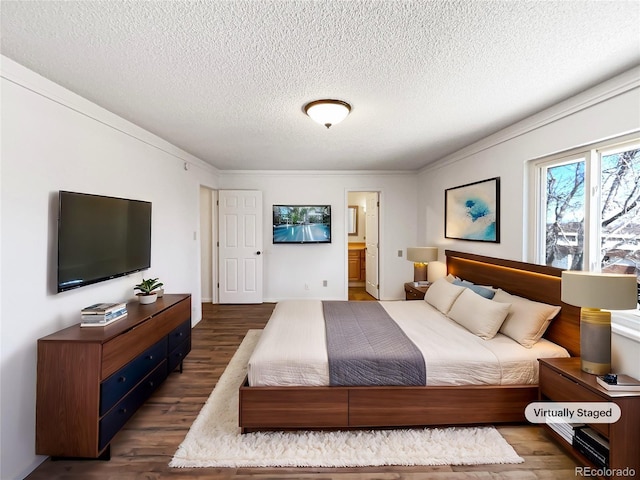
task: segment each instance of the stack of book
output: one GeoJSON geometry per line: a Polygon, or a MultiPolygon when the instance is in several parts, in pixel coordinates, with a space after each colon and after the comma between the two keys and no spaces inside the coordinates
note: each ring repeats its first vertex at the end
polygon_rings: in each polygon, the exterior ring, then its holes
{"type": "Polygon", "coordinates": [[[555,418],[552,422],[547,422],[548,426],[552,429],[566,441],[570,444],[573,444],[574,441],[575,431],[580,428],[586,426],[583,424],[569,423],[559,418],[555,418]]]}
{"type": "Polygon", "coordinates": [[[81,327],[88,327],[105,326],[125,317],[127,313],[126,303],[98,303],[82,309],[81,314],[81,327]]]}
{"type": "Polygon", "coordinates": [[[596,379],[598,384],[607,390],[618,391],[640,391],[640,381],[630,376],[620,374],[616,375],[611,374],[604,376],[597,376],[596,379]]]}
{"type": "Polygon", "coordinates": [[[573,447],[584,455],[588,459],[598,467],[605,468],[609,466],[609,442],[590,427],[576,428],[573,443],[573,447]]]}

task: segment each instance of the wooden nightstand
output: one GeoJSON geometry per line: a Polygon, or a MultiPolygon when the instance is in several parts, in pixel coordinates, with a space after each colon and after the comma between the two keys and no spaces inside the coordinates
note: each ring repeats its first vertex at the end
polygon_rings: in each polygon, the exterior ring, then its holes
{"type": "MultiPolygon", "coordinates": [[[[606,390],[598,385],[595,375],[588,374],[580,369],[580,357],[565,358],[539,359],[539,395],[541,401],[570,402],[612,402],[618,405],[621,411],[621,418],[616,423],[593,423],[587,425],[609,440],[609,468],[613,475],[598,477],[607,479],[628,478],[638,478],[628,472],[633,469],[636,475],[640,475],[640,392],[626,392],[606,390]],[[618,477],[615,472],[621,472],[618,477]],[[623,474],[625,467],[627,474],[623,474]]],[[[544,425],[545,430],[561,445],[582,464],[594,469],[598,468],[583,455],[547,425],[544,425]]]]}
{"type": "Polygon", "coordinates": [[[408,282],[404,284],[406,300],[423,300],[426,293],[430,285],[425,285],[415,286],[413,282],[408,282]]]}

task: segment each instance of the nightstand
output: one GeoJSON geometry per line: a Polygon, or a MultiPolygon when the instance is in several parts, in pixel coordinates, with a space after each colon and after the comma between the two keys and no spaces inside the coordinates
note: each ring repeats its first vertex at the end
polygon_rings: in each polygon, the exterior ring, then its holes
{"type": "Polygon", "coordinates": [[[415,286],[413,282],[408,282],[404,284],[406,300],[423,300],[426,293],[430,285],[423,285],[415,286]]]}
{"type": "MultiPolygon", "coordinates": [[[[628,473],[631,469],[640,475],[640,392],[626,392],[606,390],[598,385],[595,375],[584,372],[580,369],[580,357],[565,358],[539,359],[539,396],[541,401],[568,402],[612,402],[618,405],[621,411],[621,418],[615,423],[595,423],[586,424],[609,441],[609,468],[613,475],[598,477],[603,479],[631,478],[628,473]],[[626,467],[626,475],[616,476],[616,472],[623,472],[626,467]]],[[[561,445],[582,464],[594,469],[599,469],[594,464],[547,425],[544,425],[545,430],[561,445]]]]}

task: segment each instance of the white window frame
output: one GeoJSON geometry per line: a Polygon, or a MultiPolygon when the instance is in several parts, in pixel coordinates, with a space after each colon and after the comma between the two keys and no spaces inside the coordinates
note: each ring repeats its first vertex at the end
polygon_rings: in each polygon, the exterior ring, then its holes
{"type": "MultiPolygon", "coordinates": [[[[534,160],[529,162],[530,194],[529,204],[534,207],[529,224],[529,237],[534,240],[529,246],[529,259],[532,263],[545,264],[545,252],[543,248],[545,237],[545,229],[540,227],[546,220],[546,174],[547,168],[574,162],[584,158],[585,164],[585,219],[584,262],[585,270],[600,271],[600,242],[601,232],[599,214],[601,210],[600,199],[600,181],[601,157],[636,147],[640,147],[640,131],[634,133],[606,141],[596,143],[534,160]]],[[[618,334],[640,342],[640,309],[623,311],[615,311],[612,317],[612,331],[618,334]]]]}
{"type": "MultiPolygon", "coordinates": [[[[562,155],[558,155],[533,162],[535,180],[535,184],[533,189],[535,196],[533,202],[535,206],[534,222],[531,226],[532,238],[536,238],[532,244],[533,252],[531,262],[545,265],[545,250],[543,246],[545,242],[546,229],[537,227],[546,221],[546,205],[547,201],[546,182],[546,173],[548,168],[573,163],[577,161],[584,160],[588,166],[588,153],[583,150],[562,155]]],[[[589,231],[588,210],[585,210],[585,237],[589,231]]],[[[585,238],[585,266],[589,257],[588,250],[589,240],[585,238]]],[[[587,179],[588,175],[587,168],[585,168],[585,192],[587,192],[587,179]]]]}

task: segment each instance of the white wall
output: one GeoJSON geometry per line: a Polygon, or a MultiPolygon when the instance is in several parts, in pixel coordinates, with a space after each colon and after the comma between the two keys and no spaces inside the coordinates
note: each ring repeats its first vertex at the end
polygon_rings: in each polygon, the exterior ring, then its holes
{"type": "Polygon", "coordinates": [[[36,339],[79,321],[79,310],[86,305],[101,301],[123,301],[132,298],[133,287],[144,276],[157,276],[164,280],[166,291],[192,293],[192,323],[200,321],[199,187],[203,182],[214,188],[217,182],[216,171],[199,160],[118,117],[46,80],[2,56],[1,232],[1,326],[0,355],[1,364],[0,417],[0,479],[22,479],[45,458],[34,454],[35,437],[36,339]],[[59,294],[55,294],[57,190],[67,190],[152,201],[152,249],[151,270],[59,294]]]}
{"type": "MultiPolygon", "coordinates": [[[[532,240],[528,218],[531,214],[529,198],[528,162],[544,156],[640,130],[640,67],[630,71],[489,137],[454,154],[421,171],[419,185],[419,238],[424,244],[441,246],[441,253],[445,248],[516,260],[533,261],[528,252],[532,240]],[[444,189],[497,176],[501,178],[501,240],[500,244],[450,240],[444,238],[444,189]]],[[[640,378],[640,329],[623,338],[621,329],[614,325],[612,369],[640,378]]]]}
{"type": "Polygon", "coordinates": [[[417,238],[416,217],[417,180],[415,174],[397,173],[293,172],[222,172],[220,178],[221,189],[252,189],[263,191],[264,227],[263,231],[264,249],[264,301],[275,301],[289,298],[346,299],[348,292],[347,240],[346,225],[347,191],[381,191],[380,224],[380,295],[383,300],[404,299],[403,283],[412,278],[412,266],[404,257],[405,247],[415,245],[417,238]],[[330,204],[332,208],[332,244],[274,245],[272,241],[272,205],[287,204],[330,204]],[[403,257],[396,256],[398,249],[403,251],[403,257]],[[323,280],[327,280],[328,286],[323,288],[323,280]],[[305,290],[305,284],[309,285],[309,290],[305,290]]]}

